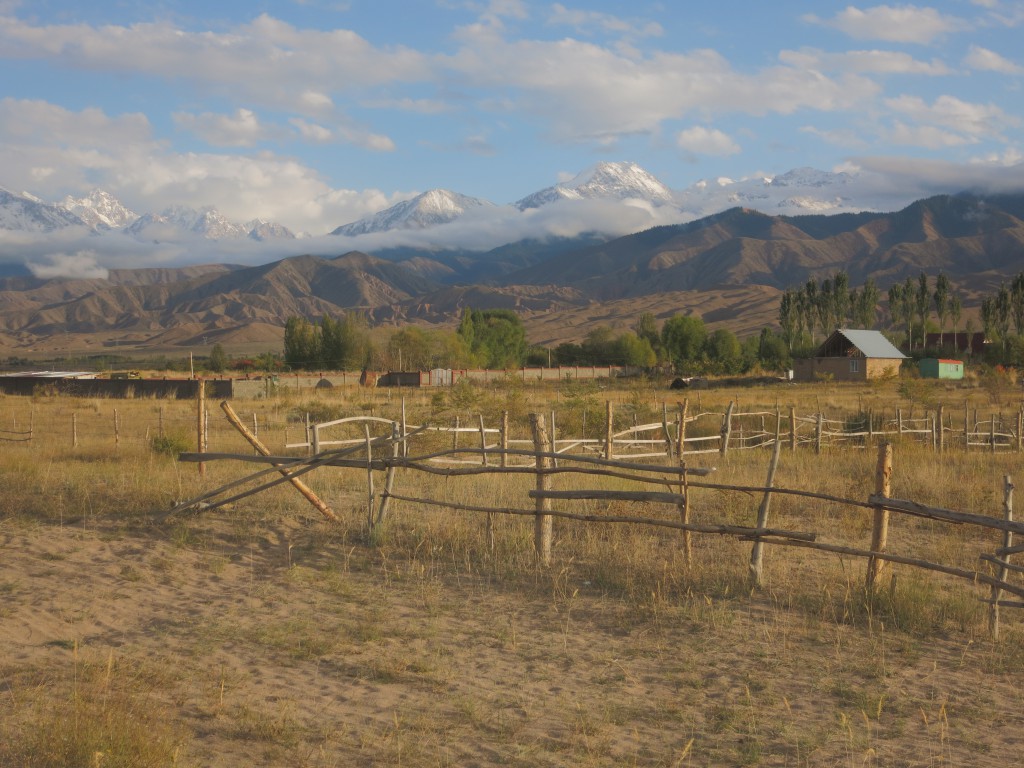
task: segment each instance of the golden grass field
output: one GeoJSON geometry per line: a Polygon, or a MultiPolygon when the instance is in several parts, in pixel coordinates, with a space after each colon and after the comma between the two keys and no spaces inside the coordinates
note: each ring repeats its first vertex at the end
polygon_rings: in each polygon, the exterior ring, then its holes
{"type": "MultiPolygon", "coordinates": [[[[552,565],[537,564],[531,518],[496,516],[492,552],[483,514],[394,503],[388,525],[370,540],[366,531],[366,471],[328,467],[304,477],[341,519],[329,523],[286,484],[218,509],[163,515],[172,505],[256,470],[250,463],[208,462],[204,476],[173,453],[195,448],[195,404],[181,401],[0,397],[0,438],[33,427],[33,441],[0,443],[0,766],[23,766],[1008,766],[1024,764],[1024,614],[1003,608],[1000,640],[987,633],[987,587],[899,565],[887,565],[878,594],[864,592],[865,560],[787,547],[766,547],[764,589],[748,586],[749,541],[695,533],[692,564],[685,564],[677,531],[633,525],[588,524],[555,519],[552,565]]],[[[646,382],[614,390],[578,384],[539,388],[512,384],[405,393],[410,421],[494,425],[507,409],[517,436],[526,437],[528,413],[555,411],[562,434],[599,437],[607,398],[621,419],[659,420],[665,399],[673,409],[680,395],[646,382]]],[[[1021,395],[1011,386],[950,387],[916,381],[861,385],[792,385],[690,392],[690,409],[723,410],[727,402],[838,415],[900,407],[1016,413],[1021,395]]],[[[1004,474],[1021,475],[1021,453],[950,450],[941,455],[907,438],[894,445],[893,496],[1001,518],[1004,474]]],[[[335,389],[232,404],[276,454],[300,438],[306,412],[316,420],[367,413],[398,417],[400,392],[335,389]]],[[[863,500],[874,490],[875,450],[851,447],[783,453],[775,484],[863,500]]],[[[893,514],[888,547],[895,552],[968,569],[1002,542],[997,533],[893,514]]],[[[866,549],[871,539],[871,511],[775,494],[770,524],[866,549]]],[[[439,478],[399,472],[395,492],[477,505],[529,507],[533,477],[439,478]]],[[[760,496],[693,488],[693,521],[752,525],[760,496]]],[[[770,452],[760,450],[688,457],[688,466],[716,466],[715,482],[762,486],[770,452]]],[[[209,451],[253,453],[211,402],[209,451]]],[[[586,502],[584,511],[674,519],[676,509],[665,505],[586,502]]],[[[554,487],[633,488],[629,482],[558,477],[554,487]]]]}

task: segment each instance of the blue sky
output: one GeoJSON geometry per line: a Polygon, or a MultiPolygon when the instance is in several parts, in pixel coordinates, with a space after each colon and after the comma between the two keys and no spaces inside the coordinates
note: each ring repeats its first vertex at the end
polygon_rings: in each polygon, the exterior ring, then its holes
{"type": "Polygon", "coordinates": [[[778,174],[800,166],[882,172],[910,190],[957,190],[965,178],[982,185],[987,174],[1024,178],[1024,52],[1024,0],[950,0],[928,4],[856,5],[821,2],[528,2],[524,0],[296,0],[292,2],[82,2],[0,0],[0,186],[54,200],[101,186],[141,213],[173,205],[213,205],[235,220],[263,217],[317,235],[430,188],[445,188],[500,203],[513,201],[603,160],[634,160],[674,189],[705,179],[778,174]]]}

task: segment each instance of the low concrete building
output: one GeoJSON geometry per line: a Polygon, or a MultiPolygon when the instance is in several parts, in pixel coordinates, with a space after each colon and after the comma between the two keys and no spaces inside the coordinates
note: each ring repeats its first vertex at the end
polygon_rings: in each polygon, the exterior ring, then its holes
{"type": "Polygon", "coordinates": [[[964,378],[964,362],[960,360],[932,358],[924,358],[919,363],[919,370],[922,378],[953,380],[960,380],[964,378]]]}
{"type": "Polygon", "coordinates": [[[794,381],[832,380],[839,381],[864,381],[897,375],[905,355],[889,342],[880,331],[864,330],[838,329],[820,346],[813,357],[794,360],[794,381]]]}

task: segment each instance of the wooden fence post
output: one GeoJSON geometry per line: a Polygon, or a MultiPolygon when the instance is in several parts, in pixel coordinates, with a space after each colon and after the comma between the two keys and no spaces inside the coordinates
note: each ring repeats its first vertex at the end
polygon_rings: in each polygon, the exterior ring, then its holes
{"type": "Polygon", "coordinates": [[[990,452],[995,454],[996,446],[996,440],[995,425],[996,423],[994,414],[990,414],[990,433],[989,437],[990,447],[990,452]]]}
{"type": "MultiPolygon", "coordinates": [[[[781,451],[781,443],[778,438],[778,431],[765,485],[766,489],[757,514],[756,528],[762,529],[767,527],[770,503],[772,494],[771,490],[778,465],[781,451]]],[[[753,542],[750,559],[750,572],[751,582],[754,587],[761,587],[763,577],[763,541],[759,538],[753,542]]]]}
{"type": "Polygon", "coordinates": [[[604,458],[607,460],[613,460],[613,421],[614,411],[612,401],[608,400],[606,404],[605,444],[604,449],[604,458]]]}
{"type": "Polygon", "coordinates": [[[114,429],[115,447],[119,447],[120,442],[120,438],[119,419],[118,409],[114,408],[113,411],[114,429]]]}
{"type": "MultiPolygon", "coordinates": [[[[399,425],[392,423],[391,457],[393,462],[389,463],[386,473],[384,489],[382,494],[374,528],[381,526],[385,521],[389,511],[391,495],[393,488],[395,475],[397,468],[397,460],[400,454],[400,446],[404,442],[401,438],[399,425]]],[[[490,513],[487,519],[490,523],[490,513]]]]}
{"type": "Polygon", "coordinates": [[[401,413],[400,436],[401,440],[400,455],[404,458],[408,458],[408,447],[405,439],[407,432],[406,399],[404,394],[401,400],[401,413]]]}
{"type": "Polygon", "coordinates": [[[789,431],[790,451],[795,453],[797,446],[797,426],[795,406],[790,406],[789,413],[789,431]]]}
{"type": "MultiPolygon", "coordinates": [[[[888,498],[891,494],[891,483],[893,456],[892,445],[888,441],[879,445],[878,458],[876,469],[876,495],[888,498]]],[[[884,552],[887,544],[889,512],[884,506],[876,506],[874,510],[874,518],[870,551],[875,552],[884,552]]],[[[868,563],[866,586],[868,592],[873,591],[876,586],[885,561],[870,556],[868,563]]]]}
{"type": "Polygon", "coordinates": [[[368,531],[372,532],[374,525],[374,502],[375,492],[372,463],[372,443],[368,424],[364,423],[364,428],[366,455],[367,491],[367,513],[368,531]]]}
{"type": "Polygon", "coordinates": [[[72,413],[72,447],[77,449],[78,445],[77,415],[77,413],[72,413]]]}
{"type": "Polygon", "coordinates": [[[897,427],[897,431],[900,438],[902,438],[903,428],[903,417],[901,408],[897,408],[896,411],[897,427]]]}
{"type": "Polygon", "coordinates": [[[732,428],[732,415],[734,408],[734,401],[730,401],[723,419],[720,432],[721,436],[720,453],[723,457],[727,455],[732,428]]]}
{"type": "MultiPolygon", "coordinates": [[[[549,444],[544,416],[539,413],[531,413],[530,418],[536,456],[535,465],[537,470],[536,485],[538,492],[550,490],[551,476],[544,471],[551,466],[550,460],[541,454],[548,452],[549,444]]],[[[536,501],[535,532],[535,549],[542,565],[546,566],[550,565],[552,536],[552,518],[548,513],[550,509],[550,499],[538,497],[536,501]]]]}
{"type": "Polygon", "coordinates": [[[938,451],[940,454],[944,453],[945,447],[944,413],[944,405],[940,403],[938,407],[937,416],[937,441],[938,451]]]}
{"type": "Polygon", "coordinates": [[[481,455],[481,462],[482,466],[488,466],[488,461],[486,451],[487,447],[486,442],[486,436],[484,420],[482,413],[479,416],[479,426],[481,455]]]}
{"type": "Polygon", "coordinates": [[[1024,447],[1024,409],[1020,409],[1017,414],[1016,447],[1017,452],[1021,452],[1024,447]]]}
{"type": "Polygon", "coordinates": [[[677,437],[677,455],[682,458],[685,451],[685,443],[687,427],[688,407],[688,398],[684,398],[684,401],[680,404],[679,419],[679,427],[677,437]]]}
{"type": "Polygon", "coordinates": [[[824,418],[823,413],[819,411],[817,415],[817,418],[815,430],[815,453],[820,455],[821,451],[824,426],[824,418]]]}
{"type": "MultiPolygon", "coordinates": [[[[991,594],[991,600],[989,616],[989,626],[993,639],[998,640],[999,636],[999,604],[1003,591],[998,587],[992,585],[991,594]]],[[[1010,475],[1005,475],[1004,480],[1004,517],[1007,522],[1013,522],[1013,496],[1014,486],[1010,475]]],[[[999,581],[1006,581],[1009,569],[1005,566],[1010,554],[1002,557],[1003,565],[1000,566],[997,577],[999,581]]],[[[1013,546],[1013,531],[1005,530],[1003,536],[1003,548],[1007,549],[1013,546]]]]}
{"type": "MultiPolygon", "coordinates": [[[[204,453],[206,448],[204,439],[205,435],[205,415],[206,411],[205,392],[205,382],[200,378],[196,378],[197,438],[197,453],[204,453]]],[[[198,462],[198,472],[201,478],[205,476],[205,462],[198,462]]]]}
{"type": "Polygon", "coordinates": [[[667,406],[667,402],[663,401],[663,415],[662,422],[663,432],[666,450],[666,456],[671,460],[673,457],[673,442],[671,433],[668,425],[667,406]]]}
{"type": "MultiPolygon", "coordinates": [[[[680,466],[682,470],[680,481],[680,492],[682,499],[677,505],[680,516],[680,522],[684,525],[689,524],[690,518],[690,501],[688,483],[688,478],[685,461],[680,454],[680,466]]],[[[692,540],[691,531],[687,529],[681,530],[684,556],[684,561],[687,568],[691,567],[692,561],[692,540]]]]}
{"type": "Polygon", "coordinates": [[[507,467],[507,454],[509,443],[509,412],[505,409],[502,413],[500,442],[501,444],[501,467],[507,467]]]}

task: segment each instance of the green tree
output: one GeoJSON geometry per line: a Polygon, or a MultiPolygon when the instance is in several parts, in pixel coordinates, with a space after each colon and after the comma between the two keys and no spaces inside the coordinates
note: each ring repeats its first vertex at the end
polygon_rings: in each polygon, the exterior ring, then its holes
{"type": "Polygon", "coordinates": [[[662,343],[668,357],[678,372],[682,372],[687,367],[692,367],[700,362],[707,336],[707,330],[702,318],[694,316],[677,316],[667,319],[662,328],[662,343]]]}
{"type": "Polygon", "coordinates": [[[467,345],[478,364],[487,368],[500,369],[518,368],[524,359],[527,347],[524,327],[518,315],[511,310],[500,309],[480,310],[468,310],[464,312],[458,333],[467,345]]]}
{"type": "Polygon", "coordinates": [[[228,359],[224,349],[220,343],[215,343],[211,349],[209,359],[209,370],[216,373],[221,373],[225,371],[228,365],[228,359]]]}
{"type": "Polygon", "coordinates": [[[286,319],[284,338],[284,359],[286,364],[293,369],[304,369],[316,367],[320,360],[320,341],[318,329],[305,318],[293,316],[286,319]]]}
{"type": "Polygon", "coordinates": [[[648,339],[642,338],[631,332],[622,333],[614,342],[614,354],[616,364],[637,368],[649,368],[657,364],[657,356],[648,339]]]}
{"type": "Polygon", "coordinates": [[[877,317],[877,308],[880,296],[878,288],[873,278],[868,278],[857,295],[854,310],[855,319],[860,328],[871,329],[875,326],[877,317]]]}
{"type": "Polygon", "coordinates": [[[950,286],[949,279],[941,272],[937,275],[933,297],[940,328],[940,347],[944,345],[944,329],[949,310],[949,300],[950,286]]]}
{"type": "Polygon", "coordinates": [[[1018,273],[1011,282],[1010,297],[1011,311],[1014,327],[1018,336],[1024,333],[1024,273],[1018,273]]]}
{"type": "Polygon", "coordinates": [[[783,294],[780,300],[779,315],[779,323],[788,348],[791,351],[793,347],[793,342],[798,322],[798,314],[796,293],[792,290],[787,290],[783,294]]]}
{"type": "Polygon", "coordinates": [[[1000,289],[996,297],[996,319],[998,332],[1001,338],[1004,352],[1007,348],[1012,310],[1012,303],[1009,291],[1005,283],[1000,285],[1000,289]]]}
{"type": "Polygon", "coordinates": [[[922,271],[919,276],[917,290],[914,296],[915,298],[914,305],[917,316],[921,325],[921,348],[923,349],[925,345],[925,337],[927,321],[931,299],[931,294],[929,288],[927,275],[922,271]]]}
{"type": "Polygon", "coordinates": [[[718,373],[731,374],[739,373],[742,369],[743,358],[741,345],[736,336],[729,329],[719,328],[711,333],[706,342],[706,355],[713,370],[718,373]]]}

